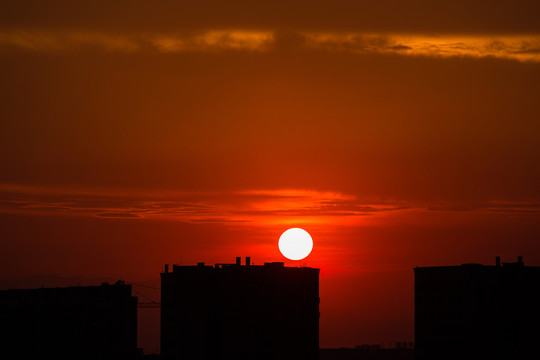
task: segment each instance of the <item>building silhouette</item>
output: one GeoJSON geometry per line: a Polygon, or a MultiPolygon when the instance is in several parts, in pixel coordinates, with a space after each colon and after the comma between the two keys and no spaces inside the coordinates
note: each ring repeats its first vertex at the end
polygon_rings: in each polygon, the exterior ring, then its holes
{"type": "Polygon", "coordinates": [[[14,289],[0,291],[0,357],[6,359],[34,359],[42,358],[65,359],[134,359],[136,355],[137,339],[137,298],[131,296],[131,286],[120,282],[111,285],[104,283],[100,286],[79,286],[60,288],[14,289]]]}
{"type": "Polygon", "coordinates": [[[498,256],[495,265],[465,264],[458,266],[418,267],[414,269],[415,277],[415,345],[416,359],[540,359],[540,267],[524,266],[521,256],[513,263],[501,263],[498,256]]]}
{"type": "Polygon", "coordinates": [[[248,256],[245,265],[241,265],[241,259],[237,258],[235,264],[218,264],[210,267],[201,262],[196,266],[173,266],[170,273],[167,264],[161,278],[161,354],[163,360],[180,359],[278,359],[313,360],[318,359],[319,343],[319,269],[304,267],[285,267],[282,262],[266,263],[262,265],[252,265],[248,256]]]}
{"type": "Polygon", "coordinates": [[[397,342],[387,346],[382,346],[379,344],[370,344],[358,345],[353,348],[323,348],[319,350],[319,360],[414,360],[414,347],[412,342],[397,342]]]}

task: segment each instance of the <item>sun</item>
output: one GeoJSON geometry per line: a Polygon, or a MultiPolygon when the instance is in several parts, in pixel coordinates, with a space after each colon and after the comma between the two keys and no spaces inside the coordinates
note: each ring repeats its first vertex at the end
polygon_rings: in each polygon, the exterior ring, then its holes
{"type": "Polygon", "coordinates": [[[312,250],[313,246],[313,240],[308,232],[300,228],[291,228],[282,233],[279,239],[278,246],[281,253],[287,258],[291,260],[299,260],[303,259],[309,255],[312,250]]]}

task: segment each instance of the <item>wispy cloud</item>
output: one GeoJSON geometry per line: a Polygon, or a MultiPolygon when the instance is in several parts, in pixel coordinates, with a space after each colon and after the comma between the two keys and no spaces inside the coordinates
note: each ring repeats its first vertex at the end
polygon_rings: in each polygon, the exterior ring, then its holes
{"type": "Polygon", "coordinates": [[[340,193],[293,189],[187,193],[169,192],[160,192],[146,193],[138,191],[131,192],[83,191],[47,188],[0,185],[0,211],[6,213],[50,214],[76,216],[92,216],[102,218],[155,218],[170,219],[195,223],[207,222],[222,223],[231,223],[270,224],[291,221],[307,223],[322,223],[331,222],[345,225],[357,221],[359,217],[371,216],[384,213],[409,209],[409,205],[402,203],[389,203],[379,202],[367,203],[358,199],[354,196],[340,193]]]}
{"type": "Polygon", "coordinates": [[[279,51],[282,47],[333,52],[392,54],[407,56],[448,57],[489,57],[536,62],[540,62],[540,35],[441,35],[405,34],[372,34],[349,32],[290,32],[284,33],[277,31],[223,29],[219,30],[212,29],[193,33],[119,33],[72,31],[22,30],[0,30],[0,51],[11,48],[28,51],[69,51],[85,49],[98,49],[103,51],[122,52],[152,51],[162,53],[233,51],[279,51]]]}
{"type": "Polygon", "coordinates": [[[495,213],[500,213],[520,215],[529,215],[540,216],[540,203],[528,202],[520,202],[498,201],[493,201],[489,203],[488,211],[495,213]]]}
{"type": "Polygon", "coordinates": [[[332,224],[342,226],[369,224],[389,216],[395,218],[409,214],[468,213],[496,214],[510,216],[517,214],[537,217],[540,213],[540,203],[532,203],[492,201],[475,204],[431,203],[361,199],[351,194],[299,189],[250,190],[244,191],[215,192],[129,191],[86,191],[79,189],[42,188],[36,187],[0,184],[0,212],[68,216],[86,216],[116,219],[166,219],[191,223],[209,223],[267,225],[291,223],[300,224],[332,224]]]}
{"type": "Polygon", "coordinates": [[[96,49],[115,52],[131,52],[147,50],[165,53],[219,51],[231,50],[260,51],[266,50],[273,41],[273,33],[264,31],[214,30],[190,34],[120,34],[96,32],[70,31],[13,30],[0,32],[0,48],[15,48],[24,50],[45,52],[50,51],[68,51],[86,49],[96,49]]]}
{"type": "Polygon", "coordinates": [[[63,32],[55,31],[31,30],[12,30],[8,31],[0,31],[0,49],[13,48],[31,51],[49,52],[52,51],[68,51],[92,48],[108,51],[114,51],[131,52],[141,49],[141,42],[135,37],[131,37],[99,32],[71,32],[67,31],[63,32]]]}
{"type": "Polygon", "coordinates": [[[305,33],[306,46],[323,50],[362,53],[387,53],[405,55],[439,57],[490,57],[512,59],[523,61],[540,61],[540,35],[516,35],[512,36],[486,35],[477,36],[471,35],[447,35],[435,36],[390,34],[386,35],[354,33],[305,33]]]}
{"type": "Polygon", "coordinates": [[[241,50],[262,51],[267,50],[274,40],[274,36],[272,32],[252,31],[210,31],[200,34],[191,36],[169,35],[155,35],[147,36],[146,39],[153,47],[162,52],[176,52],[199,51],[226,50],[241,50]]]}

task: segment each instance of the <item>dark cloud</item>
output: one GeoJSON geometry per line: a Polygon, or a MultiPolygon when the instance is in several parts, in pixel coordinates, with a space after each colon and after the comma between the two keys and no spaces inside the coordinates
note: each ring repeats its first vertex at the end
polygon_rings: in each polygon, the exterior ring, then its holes
{"type": "Polygon", "coordinates": [[[514,53],[519,54],[540,54],[540,48],[529,48],[531,49],[526,49],[517,51],[514,53]]]}
{"type": "Polygon", "coordinates": [[[137,218],[141,217],[137,214],[131,213],[119,213],[110,212],[106,213],[99,213],[95,214],[96,217],[109,218],[137,218]]]}
{"type": "Polygon", "coordinates": [[[399,51],[402,50],[412,50],[413,48],[409,46],[403,45],[393,45],[395,46],[390,46],[390,49],[399,51]]]}

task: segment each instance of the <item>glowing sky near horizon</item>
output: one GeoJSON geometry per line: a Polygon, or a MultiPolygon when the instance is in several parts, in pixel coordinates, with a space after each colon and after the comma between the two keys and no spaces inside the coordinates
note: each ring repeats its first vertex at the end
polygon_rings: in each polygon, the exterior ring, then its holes
{"type": "MultiPolygon", "coordinates": [[[[201,0],[196,2],[119,0],[106,5],[84,0],[66,6],[64,1],[12,0],[0,2],[0,168],[0,285],[5,288],[29,284],[66,283],[103,278],[156,281],[164,263],[228,263],[238,256],[251,256],[254,263],[283,260],[275,241],[290,227],[307,228],[317,243],[308,257],[298,263],[321,268],[321,347],[413,340],[413,267],[471,262],[493,263],[496,255],[508,262],[523,254],[525,264],[540,265],[540,166],[540,103],[540,3],[523,0],[510,2],[397,0],[323,2],[302,0],[261,2],[201,0]]],[[[139,345],[151,352],[160,343],[145,324],[140,330],[139,345]]]]}

